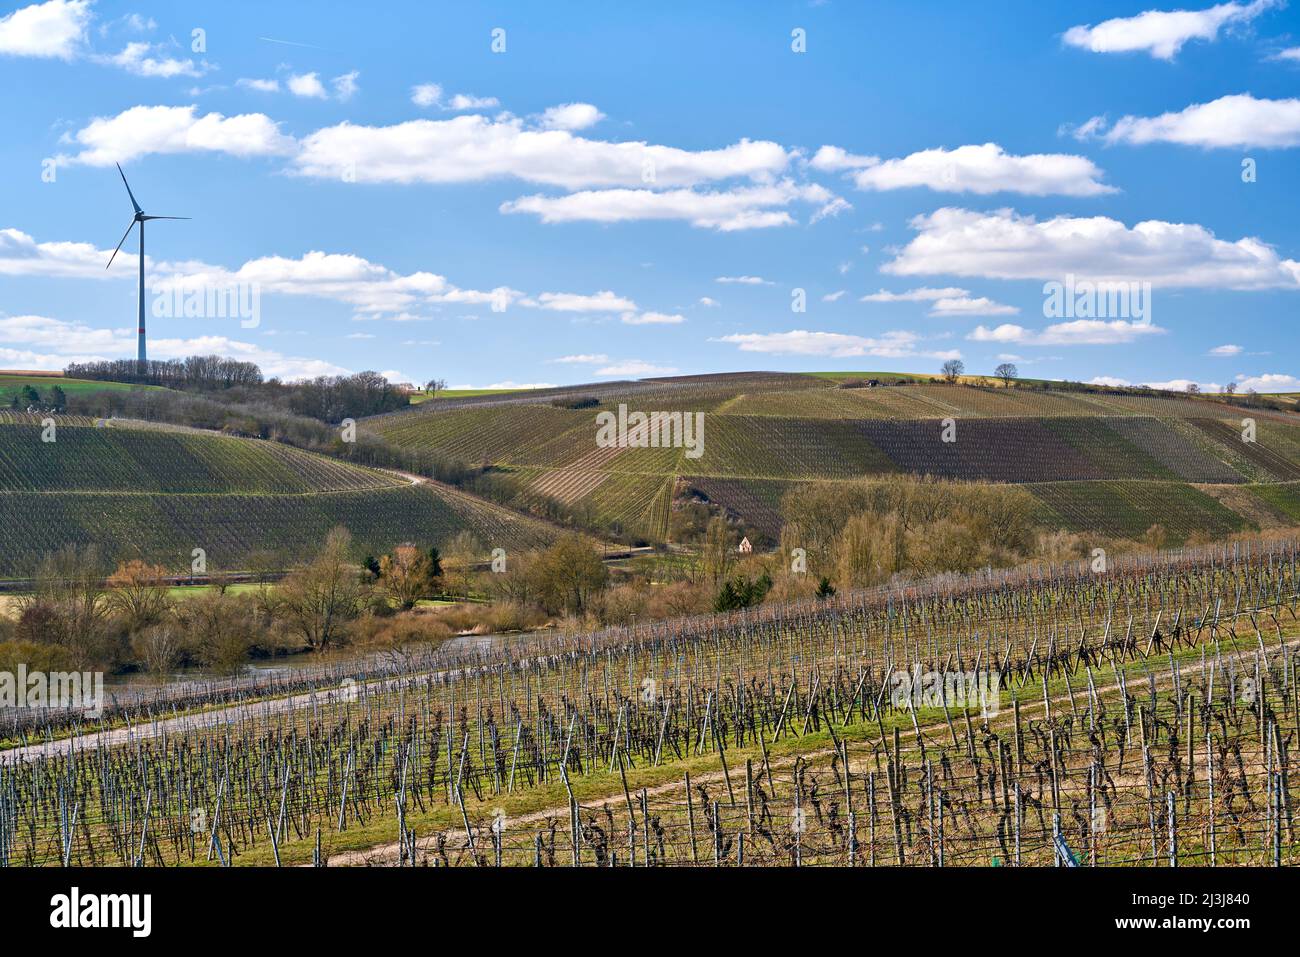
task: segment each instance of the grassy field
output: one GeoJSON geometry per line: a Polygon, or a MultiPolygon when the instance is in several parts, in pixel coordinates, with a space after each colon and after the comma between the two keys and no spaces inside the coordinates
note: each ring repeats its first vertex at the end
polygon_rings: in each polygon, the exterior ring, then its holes
{"type": "Polygon", "coordinates": [[[157,386],[141,386],[115,382],[72,379],[59,376],[17,375],[0,374],[0,405],[7,407],[18,392],[25,386],[29,385],[37,390],[41,395],[45,395],[51,387],[57,386],[69,395],[102,391],[110,391],[136,389],[157,389],[157,386]]]}

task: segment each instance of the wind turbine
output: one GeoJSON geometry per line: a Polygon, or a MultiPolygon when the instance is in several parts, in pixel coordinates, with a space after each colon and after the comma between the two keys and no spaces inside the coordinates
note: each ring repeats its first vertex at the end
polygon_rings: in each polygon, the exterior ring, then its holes
{"type": "Polygon", "coordinates": [[[187,220],[191,217],[146,215],[137,202],[119,164],[116,164],[134,210],[134,215],[132,220],[109,260],[106,269],[110,267],[112,262],[133,228],[138,224],[139,228],[138,342],[137,364],[141,372],[145,368],[146,358],[145,291],[144,277],[145,273],[144,227],[145,221],[162,219],[187,220]]]}

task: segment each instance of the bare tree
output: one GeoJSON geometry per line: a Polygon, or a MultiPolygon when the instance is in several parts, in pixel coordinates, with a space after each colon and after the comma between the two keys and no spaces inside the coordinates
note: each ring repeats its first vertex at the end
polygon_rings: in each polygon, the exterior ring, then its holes
{"type": "Polygon", "coordinates": [[[1015,364],[1008,362],[1003,362],[995,368],[995,375],[1003,381],[1005,387],[1009,387],[1014,380],[1018,378],[1018,369],[1015,364]]]}
{"type": "Polygon", "coordinates": [[[438,393],[445,390],[447,386],[445,379],[434,379],[427,382],[425,388],[431,399],[436,398],[438,393]]]}
{"type": "Polygon", "coordinates": [[[340,637],[348,624],[360,614],[365,597],[365,590],[356,566],[347,559],[352,538],[345,528],[336,528],[329,533],[320,555],[310,564],[295,571],[285,579],[279,591],[287,617],[292,627],[313,650],[323,650],[340,637]]]}
{"type": "Polygon", "coordinates": [[[964,363],[958,359],[951,359],[944,362],[941,371],[946,381],[950,383],[955,383],[965,370],[964,363]]]}

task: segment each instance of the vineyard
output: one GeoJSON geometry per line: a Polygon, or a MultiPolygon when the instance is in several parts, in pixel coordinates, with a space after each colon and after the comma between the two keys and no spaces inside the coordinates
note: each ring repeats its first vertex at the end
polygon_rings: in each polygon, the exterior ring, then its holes
{"type": "Polygon", "coordinates": [[[108,561],[142,558],[180,574],[190,569],[193,549],[202,548],[213,568],[244,570],[255,557],[287,567],[311,555],[333,526],[350,529],[357,548],[381,552],[408,540],[439,546],[465,530],[485,547],[528,548],[554,540],[556,530],[543,522],[429,481],[414,485],[406,477],[299,450],[275,442],[231,437],[195,431],[58,418],[53,442],[44,442],[38,418],[11,415],[0,427],[0,521],[6,547],[0,553],[0,577],[28,577],[41,557],[66,545],[95,546],[108,561]]]}
{"type": "Polygon", "coordinates": [[[1036,568],[874,590],[747,612],[582,635],[541,637],[473,656],[427,652],[359,673],[328,668],[254,685],[234,680],[115,705],[94,722],[56,712],[1,730],[12,746],[0,755],[0,864],[122,866],[386,864],[400,866],[1053,866],[1292,865],[1300,862],[1292,793],[1300,703],[1297,543],[1275,542],[1117,562],[1102,576],[1081,568],[1036,568]]]}
{"type": "Polygon", "coordinates": [[[929,383],[840,387],[848,378],[752,373],[596,384],[529,393],[444,400],[365,421],[364,426],[403,448],[444,453],[466,464],[503,467],[520,477],[508,502],[521,508],[545,511],[545,500],[562,504],[581,521],[584,515],[654,541],[668,534],[663,523],[642,519],[652,489],[716,479],[717,503],[767,536],[780,532],[779,501],[742,494],[736,484],[841,481],[901,472],[962,481],[1070,485],[1043,495],[1042,519],[1065,529],[1128,536],[1161,522],[1176,542],[1192,535],[1275,527],[1290,513],[1241,488],[1300,479],[1300,420],[1288,413],[1253,409],[1254,442],[1243,442],[1245,410],[1207,399],[1145,394],[1094,393],[929,383]],[[696,411],[705,413],[703,455],[687,459],[678,448],[597,449],[595,415],[622,405],[639,411],[696,411]],[[1161,509],[1181,504],[1188,509],[1171,517],[1161,509]]]}

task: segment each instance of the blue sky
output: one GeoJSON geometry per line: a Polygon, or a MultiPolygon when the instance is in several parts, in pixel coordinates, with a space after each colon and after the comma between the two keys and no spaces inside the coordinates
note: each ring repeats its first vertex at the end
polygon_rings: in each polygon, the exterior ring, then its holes
{"type": "Polygon", "coordinates": [[[0,84],[6,91],[0,152],[0,368],[60,368],[72,359],[134,356],[135,238],[108,271],[103,268],[132,211],[113,164],[120,161],[145,212],[194,217],[148,226],[150,355],[156,359],[211,351],[250,359],[283,377],[375,369],[398,379],[483,387],[751,369],[931,371],[957,355],[976,373],[1013,360],[1024,376],[1300,391],[1293,320],[1300,297],[1300,164],[1300,19],[1279,0],[1154,7],[1135,2],[847,2],[546,4],[193,4],[52,0],[0,6],[0,84]],[[1151,286],[1140,315],[1048,316],[1044,285],[1069,278],[1151,286]],[[168,283],[191,289],[257,290],[256,320],[156,312],[168,283]]]}

